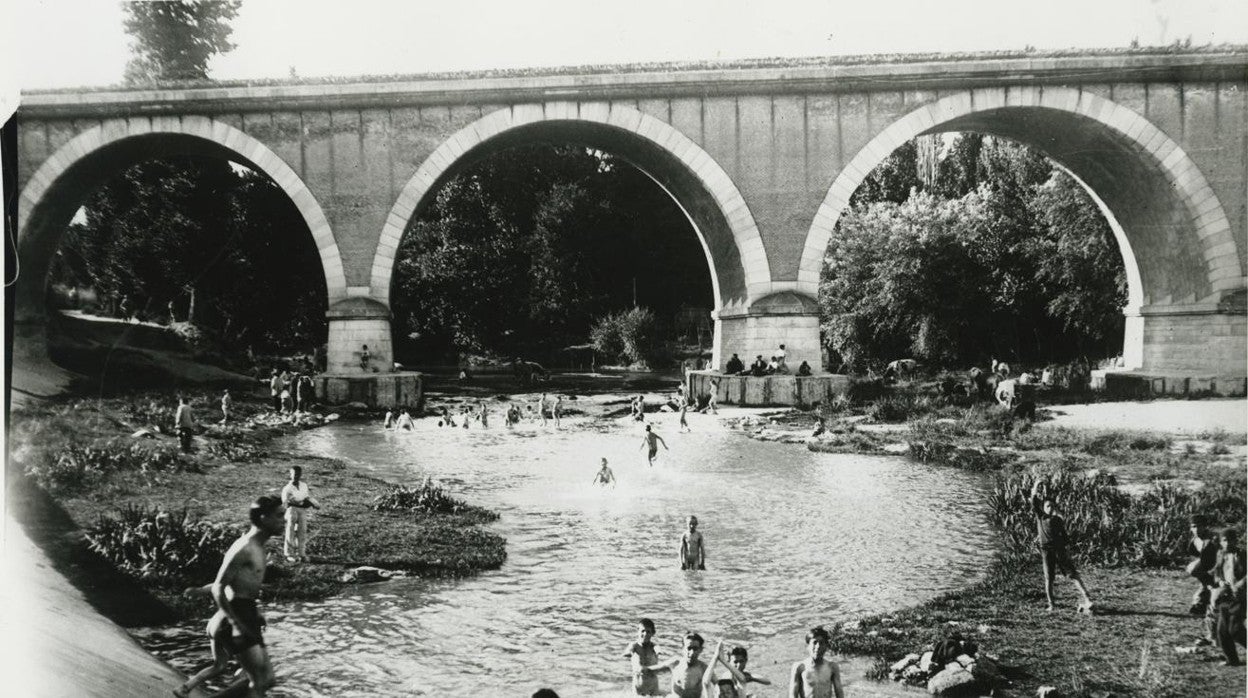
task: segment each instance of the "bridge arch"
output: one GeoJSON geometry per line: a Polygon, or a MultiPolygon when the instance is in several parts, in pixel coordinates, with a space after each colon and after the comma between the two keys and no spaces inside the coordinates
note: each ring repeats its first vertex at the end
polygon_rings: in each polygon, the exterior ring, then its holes
{"type": "Polygon", "coordinates": [[[44,290],[48,269],[61,237],[86,195],[112,176],[141,161],[174,154],[223,157],[240,162],[272,179],[292,201],[310,230],[320,256],[327,289],[327,305],[347,296],[342,260],[328,220],[310,190],[295,171],[264,144],[229,124],[202,116],[140,117],[108,119],[76,136],[60,148],[37,169],[21,192],[18,207],[19,218],[18,251],[22,266],[16,289],[18,321],[36,321],[45,315],[44,290]]]}
{"type": "Polygon", "coordinates": [[[629,106],[599,102],[550,102],[512,105],[486,115],[453,134],[424,160],[398,197],[385,222],[375,254],[370,283],[371,296],[388,305],[397,248],[407,225],[437,184],[473,158],[508,146],[547,140],[569,141],[602,149],[627,160],[660,184],[685,212],[696,231],[710,267],[715,303],[719,314],[736,314],[772,290],[770,265],[754,218],[742,195],[723,168],[697,144],[669,124],[629,106]]]}
{"type": "Polygon", "coordinates": [[[1124,354],[1130,368],[1148,364],[1142,315],[1211,312],[1225,296],[1245,287],[1244,271],[1230,222],[1218,198],[1197,165],[1176,142],[1138,113],[1091,92],[1065,87],[1029,86],[978,89],[958,92],[911,111],[876,135],[846,164],[829,189],[809,229],[799,267],[799,286],[814,294],[832,232],[858,186],[892,151],[915,136],[954,131],[972,131],[1005,137],[1040,149],[1084,185],[1109,220],[1125,261],[1130,288],[1124,354]]]}

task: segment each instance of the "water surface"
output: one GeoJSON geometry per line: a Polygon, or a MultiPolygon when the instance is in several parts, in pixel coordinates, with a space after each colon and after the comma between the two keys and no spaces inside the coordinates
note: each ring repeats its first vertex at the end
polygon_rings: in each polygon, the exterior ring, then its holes
{"type": "MultiPolygon", "coordinates": [[[[777,682],[759,696],[780,696],[789,663],[800,657],[804,627],[910,605],[973,580],[992,556],[980,477],[954,470],[930,468],[899,458],[811,453],[804,446],[756,442],[739,433],[716,431],[694,414],[694,434],[676,434],[674,419],[657,427],[671,448],[648,468],[637,425],[578,423],[559,431],[526,425],[518,430],[440,429],[423,419],[415,433],[384,433],[376,426],[341,424],[305,432],[292,440],[296,448],[337,458],[391,481],[414,484],[429,475],[466,500],[498,510],[503,518],[490,528],[507,538],[508,560],[502,569],[465,580],[404,580],[360,587],[326,601],[267,605],[268,641],[282,685],[277,695],[306,696],[525,696],[545,685],[565,696],[626,695],[630,667],[620,655],[634,634],[635,619],[646,615],[657,623],[659,657],[670,657],[689,628],[715,640],[724,636],[750,647],[752,670],[777,682]],[[689,514],[698,515],[708,550],[707,572],[681,572],[675,554],[689,514]],[[601,457],[607,457],[620,483],[615,489],[590,486],[601,457]]],[[[207,660],[200,622],[186,628],[143,633],[144,640],[184,668],[207,660]]],[[[315,492],[316,474],[305,473],[315,492]]]]}

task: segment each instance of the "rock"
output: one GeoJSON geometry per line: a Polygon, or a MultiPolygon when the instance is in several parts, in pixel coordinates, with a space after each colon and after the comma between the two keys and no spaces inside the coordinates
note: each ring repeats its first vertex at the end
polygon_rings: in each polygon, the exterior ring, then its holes
{"type": "Polygon", "coordinates": [[[920,669],[926,673],[930,673],[932,666],[932,651],[927,651],[922,654],[918,665],[920,669]]]}
{"type": "Polygon", "coordinates": [[[359,402],[350,402],[343,406],[343,407],[347,409],[360,410],[365,410],[369,409],[365,403],[359,402]]]}
{"type": "Polygon", "coordinates": [[[156,438],[156,434],[150,430],[145,428],[140,428],[130,435],[133,438],[141,438],[152,439],[156,438]]]}
{"type": "Polygon", "coordinates": [[[1061,695],[1057,688],[1053,686],[1040,686],[1037,691],[1037,698],[1061,698],[1061,695]]]}
{"type": "Polygon", "coordinates": [[[384,581],[388,580],[396,576],[394,572],[380,568],[368,566],[361,566],[346,571],[341,575],[340,580],[347,583],[370,583],[384,581]]]}
{"type": "Polygon", "coordinates": [[[977,683],[974,676],[963,668],[959,667],[942,670],[928,681],[928,690],[930,694],[943,696],[962,694],[977,683]]]}
{"type": "Polygon", "coordinates": [[[890,667],[890,673],[902,674],[908,666],[916,665],[921,656],[916,653],[911,653],[890,667]]]}
{"type": "Polygon", "coordinates": [[[909,445],[905,443],[895,443],[891,444],[888,444],[882,447],[882,450],[887,453],[900,455],[905,454],[909,451],[909,445]]]}
{"type": "Polygon", "coordinates": [[[927,677],[927,673],[922,670],[916,665],[912,664],[904,669],[901,674],[901,681],[909,685],[917,686],[921,686],[925,684],[927,677]]]}

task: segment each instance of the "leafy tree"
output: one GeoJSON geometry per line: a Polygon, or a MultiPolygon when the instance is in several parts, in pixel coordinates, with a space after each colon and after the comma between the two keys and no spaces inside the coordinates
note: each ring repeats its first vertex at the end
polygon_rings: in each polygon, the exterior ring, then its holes
{"type": "Polygon", "coordinates": [[[583,343],[594,318],[635,304],[653,308],[660,317],[673,316],[682,303],[710,308],[710,280],[705,258],[682,211],[644,173],[604,153],[573,146],[527,146],[502,151],[469,166],[435,192],[433,200],[412,223],[399,245],[392,294],[399,353],[420,361],[464,351],[545,357],[568,345],[583,343]]]}
{"type": "Polygon", "coordinates": [[[133,37],[132,48],[134,54],[125,69],[124,80],[131,84],[137,84],[173,80],[207,79],[209,61],[214,55],[232,50],[236,46],[228,40],[233,30],[229,23],[237,14],[242,0],[161,0],[152,2],[128,2],[124,4],[125,18],[123,24],[125,31],[133,37]]]}

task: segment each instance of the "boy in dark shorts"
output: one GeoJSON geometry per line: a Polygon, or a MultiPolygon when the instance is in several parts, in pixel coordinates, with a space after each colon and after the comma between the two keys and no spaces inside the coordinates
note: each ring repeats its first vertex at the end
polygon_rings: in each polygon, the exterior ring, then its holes
{"type": "Polygon", "coordinates": [[[1031,492],[1031,505],[1036,518],[1038,534],[1038,545],[1040,549],[1044,576],[1044,585],[1048,611],[1054,611],[1053,584],[1055,573],[1060,572],[1066,575],[1075,585],[1082,597],[1082,601],[1077,610],[1081,613],[1093,614],[1093,604],[1069,554],[1068,547],[1069,542],[1064,520],[1058,512],[1055,501],[1047,495],[1047,489],[1038,475],[1031,492]]]}

